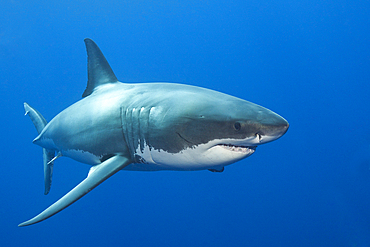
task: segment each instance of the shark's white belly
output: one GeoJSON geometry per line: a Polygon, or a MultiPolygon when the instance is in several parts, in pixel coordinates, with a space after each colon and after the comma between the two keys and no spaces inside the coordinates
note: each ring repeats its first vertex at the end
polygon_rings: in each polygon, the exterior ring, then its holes
{"type": "Polygon", "coordinates": [[[156,171],[165,170],[190,171],[212,169],[220,169],[225,166],[230,164],[230,159],[234,162],[246,158],[254,153],[255,149],[245,148],[231,148],[227,146],[217,145],[219,143],[227,143],[229,140],[213,140],[208,143],[199,145],[196,147],[188,148],[177,153],[170,153],[163,150],[159,150],[149,149],[148,145],[141,151],[139,147],[136,151],[136,154],[140,156],[142,163],[135,163],[126,167],[125,170],[142,171],[156,171]]]}

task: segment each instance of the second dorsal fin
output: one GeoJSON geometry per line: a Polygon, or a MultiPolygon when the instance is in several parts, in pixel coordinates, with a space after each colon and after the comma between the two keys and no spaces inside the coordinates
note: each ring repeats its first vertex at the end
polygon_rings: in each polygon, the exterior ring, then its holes
{"type": "Polygon", "coordinates": [[[109,83],[114,83],[119,82],[109,64],[101,51],[94,41],[88,38],[84,40],[86,47],[88,59],[88,81],[87,86],[82,96],[85,97],[89,95],[93,92],[95,88],[101,85],[109,83]]]}

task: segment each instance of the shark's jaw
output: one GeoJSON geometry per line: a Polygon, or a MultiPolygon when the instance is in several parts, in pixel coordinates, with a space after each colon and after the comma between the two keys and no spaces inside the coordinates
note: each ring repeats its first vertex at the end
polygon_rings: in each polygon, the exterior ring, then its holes
{"type": "Polygon", "coordinates": [[[251,155],[252,154],[255,152],[257,146],[242,146],[227,144],[218,144],[217,147],[220,147],[232,152],[242,153],[251,155]]]}
{"type": "Polygon", "coordinates": [[[251,142],[249,138],[247,142],[244,140],[237,140],[227,139],[225,140],[215,140],[210,142],[208,148],[204,153],[204,155],[209,156],[213,156],[212,158],[213,164],[217,160],[220,166],[226,166],[248,157],[255,152],[257,147],[257,143],[251,142]]]}
{"type": "MultiPolygon", "coordinates": [[[[248,157],[254,153],[259,145],[278,139],[282,135],[269,136],[257,134],[243,139],[215,139],[208,142],[184,149],[177,153],[171,153],[164,151],[166,150],[151,148],[152,149],[146,148],[141,152],[138,148],[135,153],[144,159],[148,168],[149,166],[151,170],[190,170],[219,169],[248,157]]],[[[127,169],[135,169],[139,166],[127,167],[127,169]]]]}

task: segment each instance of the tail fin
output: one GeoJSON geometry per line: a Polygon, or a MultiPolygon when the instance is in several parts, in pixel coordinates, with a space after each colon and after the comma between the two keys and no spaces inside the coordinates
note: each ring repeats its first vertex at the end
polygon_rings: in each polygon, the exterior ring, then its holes
{"type": "MultiPolygon", "coordinates": [[[[45,195],[49,193],[51,185],[52,180],[53,164],[54,162],[51,160],[55,157],[55,152],[56,151],[43,148],[43,154],[44,176],[45,189],[44,193],[45,195]]],[[[26,103],[24,103],[25,115],[29,115],[39,134],[41,133],[41,132],[47,124],[47,122],[43,116],[35,109],[26,103]]]]}

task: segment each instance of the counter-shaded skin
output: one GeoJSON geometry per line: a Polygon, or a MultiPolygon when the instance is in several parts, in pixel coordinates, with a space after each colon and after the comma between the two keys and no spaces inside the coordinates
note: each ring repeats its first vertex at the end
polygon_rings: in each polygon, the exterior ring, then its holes
{"type": "Polygon", "coordinates": [[[47,123],[40,113],[25,103],[26,114],[30,116],[39,134],[33,142],[44,149],[45,195],[51,187],[52,164],[57,157],[66,156],[81,162],[92,165],[88,177],[67,194],[36,217],[21,224],[23,226],[39,222],[57,213],[80,198],[113,174],[122,169],[146,171],[167,170],[189,171],[207,169],[214,171],[223,171],[224,167],[253,154],[257,146],[277,139],[285,133],[289,126],[286,120],[272,111],[247,101],[212,90],[186,85],[167,83],[146,83],[128,84],[119,82],[97,45],[91,39],[85,39],[88,56],[88,84],[81,100],[64,110],[47,123]]]}

